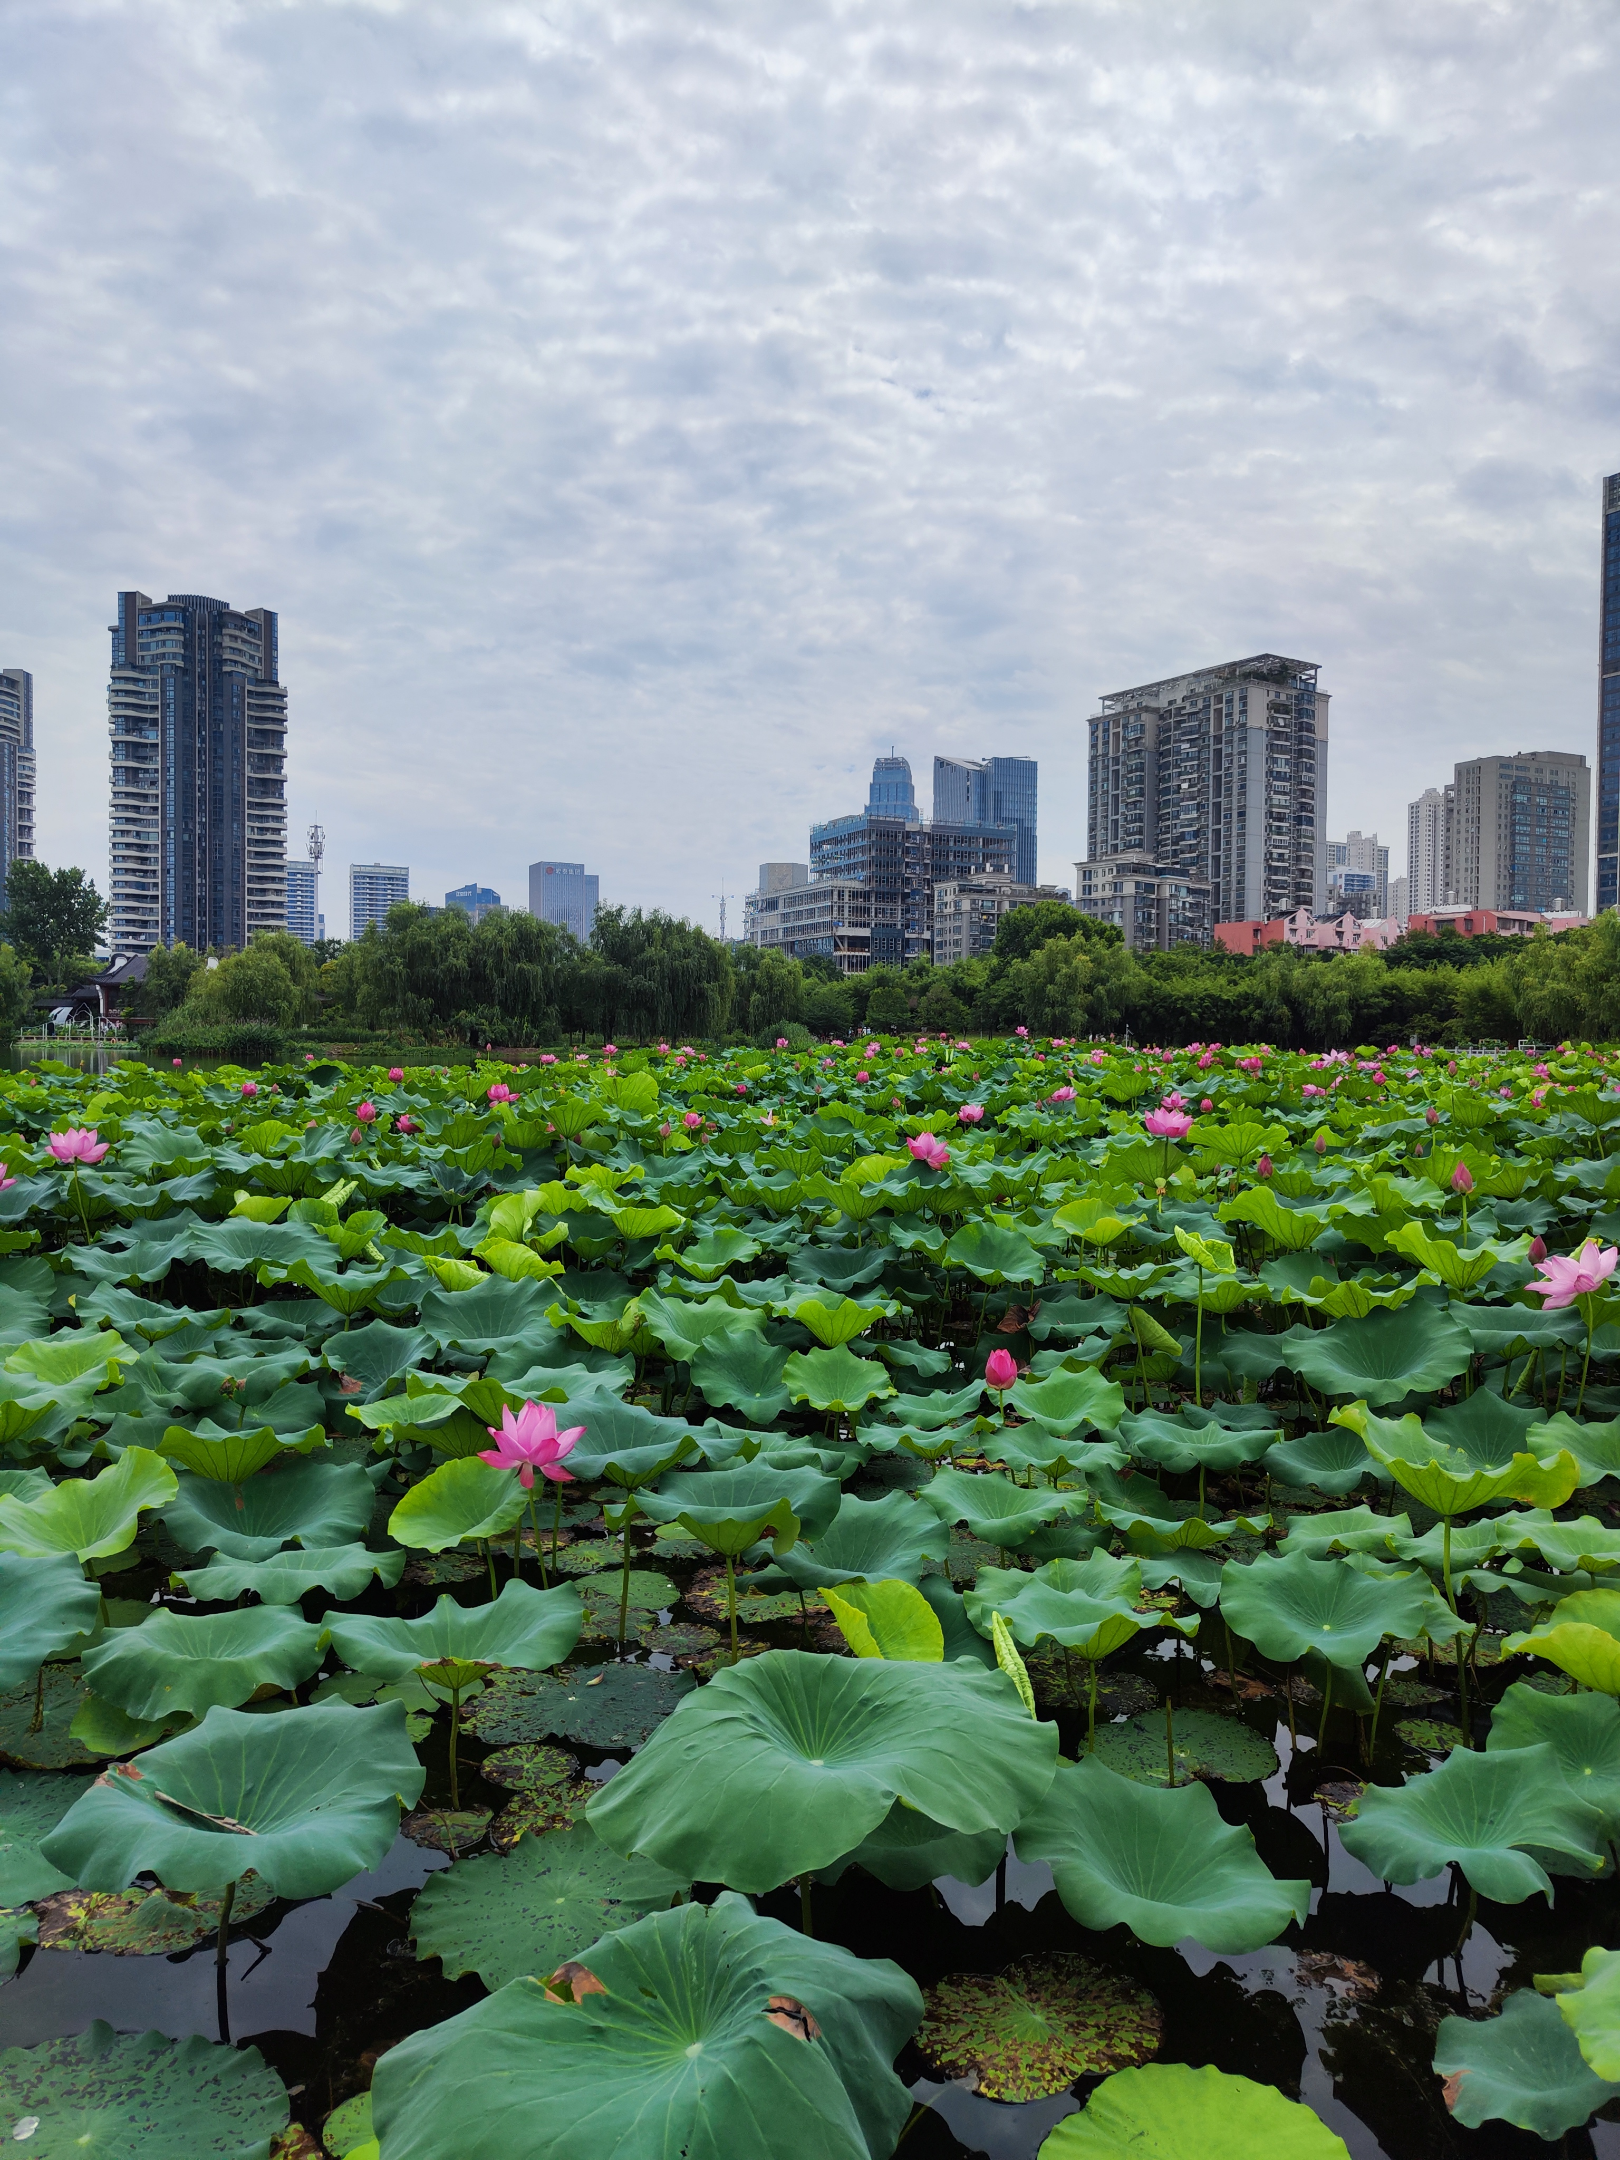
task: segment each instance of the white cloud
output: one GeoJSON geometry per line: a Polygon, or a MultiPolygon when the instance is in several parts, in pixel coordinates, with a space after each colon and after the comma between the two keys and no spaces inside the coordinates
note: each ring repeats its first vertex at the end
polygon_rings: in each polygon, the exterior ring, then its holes
{"type": "Polygon", "coordinates": [[[1538,743],[1592,752],[1598,474],[1620,467],[1620,234],[1611,156],[1620,37],[1607,4],[1029,6],[922,0],[521,5],[12,0],[0,101],[0,658],[38,676],[43,852],[105,872],[105,632],[116,587],[204,590],[281,609],[295,828],[321,817],[332,861],[406,859],[424,896],[473,876],[520,900],[530,857],[584,857],[610,895],[714,918],[712,893],[743,888],[760,859],[803,856],[809,819],[856,805],[873,751],[897,743],[924,781],[934,750],[1027,752],[1042,759],[1042,871],[1065,882],[1084,843],[1085,720],[1099,691],[1264,648],[1318,660],[1335,701],[1329,820],[1403,838],[1405,801],[1465,754],[1538,743]]]}

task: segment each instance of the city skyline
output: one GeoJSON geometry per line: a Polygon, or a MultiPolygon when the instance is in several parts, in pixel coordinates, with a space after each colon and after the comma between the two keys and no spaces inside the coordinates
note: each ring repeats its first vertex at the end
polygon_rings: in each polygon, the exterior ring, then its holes
{"type": "Polygon", "coordinates": [[[629,0],[611,34],[589,10],[556,24],[529,11],[180,9],[169,0],[120,0],[90,16],[25,0],[8,17],[7,225],[0,657],[35,676],[42,858],[105,875],[107,800],[81,784],[105,742],[104,593],[126,586],[274,597],[296,712],[290,827],[325,821],[335,862],[404,856],[433,895],[469,874],[519,893],[530,852],[563,843],[620,895],[715,923],[713,892],[788,854],[894,739],[954,758],[1023,751],[1042,763],[1041,878],[1065,883],[1085,845],[1085,724],[1100,692],[1259,649],[1312,654],[1336,692],[1331,826],[1398,834],[1406,802],[1461,758],[1546,742],[1593,755],[1593,500],[1620,463],[1620,319],[1592,265],[1620,252],[1620,189],[1608,161],[1620,21],[1587,0],[1413,17],[1388,5],[1206,11],[1166,41],[1141,12],[1087,5],[1001,14],[896,0],[878,42],[827,5],[736,19],[629,0]],[[684,843],[724,807],[722,864],[684,843]]]}

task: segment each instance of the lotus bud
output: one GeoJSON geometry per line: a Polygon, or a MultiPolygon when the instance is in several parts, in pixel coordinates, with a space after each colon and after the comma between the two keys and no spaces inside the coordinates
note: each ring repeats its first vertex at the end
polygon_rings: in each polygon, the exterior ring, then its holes
{"type": "Polygon", "coordinates": [[[1439,1123],[1439,1111],[1432,1103],[1426,1109],[1424,1114],[1426,1122],[1432,1127],[1439,1123]]]}
{"type": "Polygon", "coordinates": [[[1256,1168],[1257,1175],[1263,1179],[1269,1179],[1273,1174],[1273,1163],[1268,1154],[1262,1154],[1257,1161],[1256,1168]]]}
{"type": "Polygon", "coordinates": [[[1315,1152],[1320,1156],[1325,1155],[1327,1148],[1327,1140],[1325,1134],[1319,1133],[1315,1141],[1315,1152]]]}
{"type": "Polygon", "coordinates": [[[1474,1180],[1465,1163],[1459,1161],[1454,1168],[1450,1182],[1452,1191],[1460,1195],[1466,1195],[1474,1189],[1474,1180]]]}
{"type": "Polygon", "coordinates": [[[1528,1257],[1532,1264],[1539,1265],[1547,1256],[1548,1249],[1543,1239],[1538,1235],[1532,1241],[1528,1249],[1528,1257]]]}
{"type": "Polygon", "coordinates": [[[1018,1377],[1016,1362],[1010,1353],[1000,1348],[991,1352],[987,1360],[985,1373],[986,1385],[999,1394],[1014,1385],[1018,1377]]]}

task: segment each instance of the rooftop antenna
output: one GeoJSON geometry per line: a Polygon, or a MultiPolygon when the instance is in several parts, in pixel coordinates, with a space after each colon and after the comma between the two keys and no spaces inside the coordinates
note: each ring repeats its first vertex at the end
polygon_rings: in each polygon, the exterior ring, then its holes
{"type": "Polygon", "coordinates": [[[719,933],[721,942],[727,942],[726,911],[728,899],[735,896],[728,895],[723,891],[710,897],[719,901],[719,933]]]}
{"type": "Polygon", "coordinates": [[[319,902],[319,886],[324,848],[324,828],[318,823],[312,823],[307,830],[307,846],[313,874],[312,879],[313,892],[312,925],[315,937],[319,938],[321,923],[321,914],[319,902]]]}

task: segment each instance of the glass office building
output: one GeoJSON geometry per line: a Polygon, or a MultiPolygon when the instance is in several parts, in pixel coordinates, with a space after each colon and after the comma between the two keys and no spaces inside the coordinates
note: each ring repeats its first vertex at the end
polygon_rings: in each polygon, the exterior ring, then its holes
{"type": "Polygon", "coordinates": [[[1034,885],[1037,873],[1037,822],[1038,762],[1032,758],[995,756],[975,761],[935,756],[933,774],[933,819],[936,824],[1013,831],[1016,836],[1015,877],[1020,883],[1034,885]]]}
{"type": "Polygon", "coordinates": [[[599,901],[599,875],[587,874],[582,863],[543,861],[529,865],[529,913],[566,929],[581,943],[589,941],[599,901]]]}
{"type": "Polygon", "coordinates": [[[1595,908],[1598,912],[1618,905],[1617,871],[1620,867],[1620,476],[1619,472],[1603,479],[1603,497],[1600,626],[1600,698],[1598,727],[1595,908]]]}

